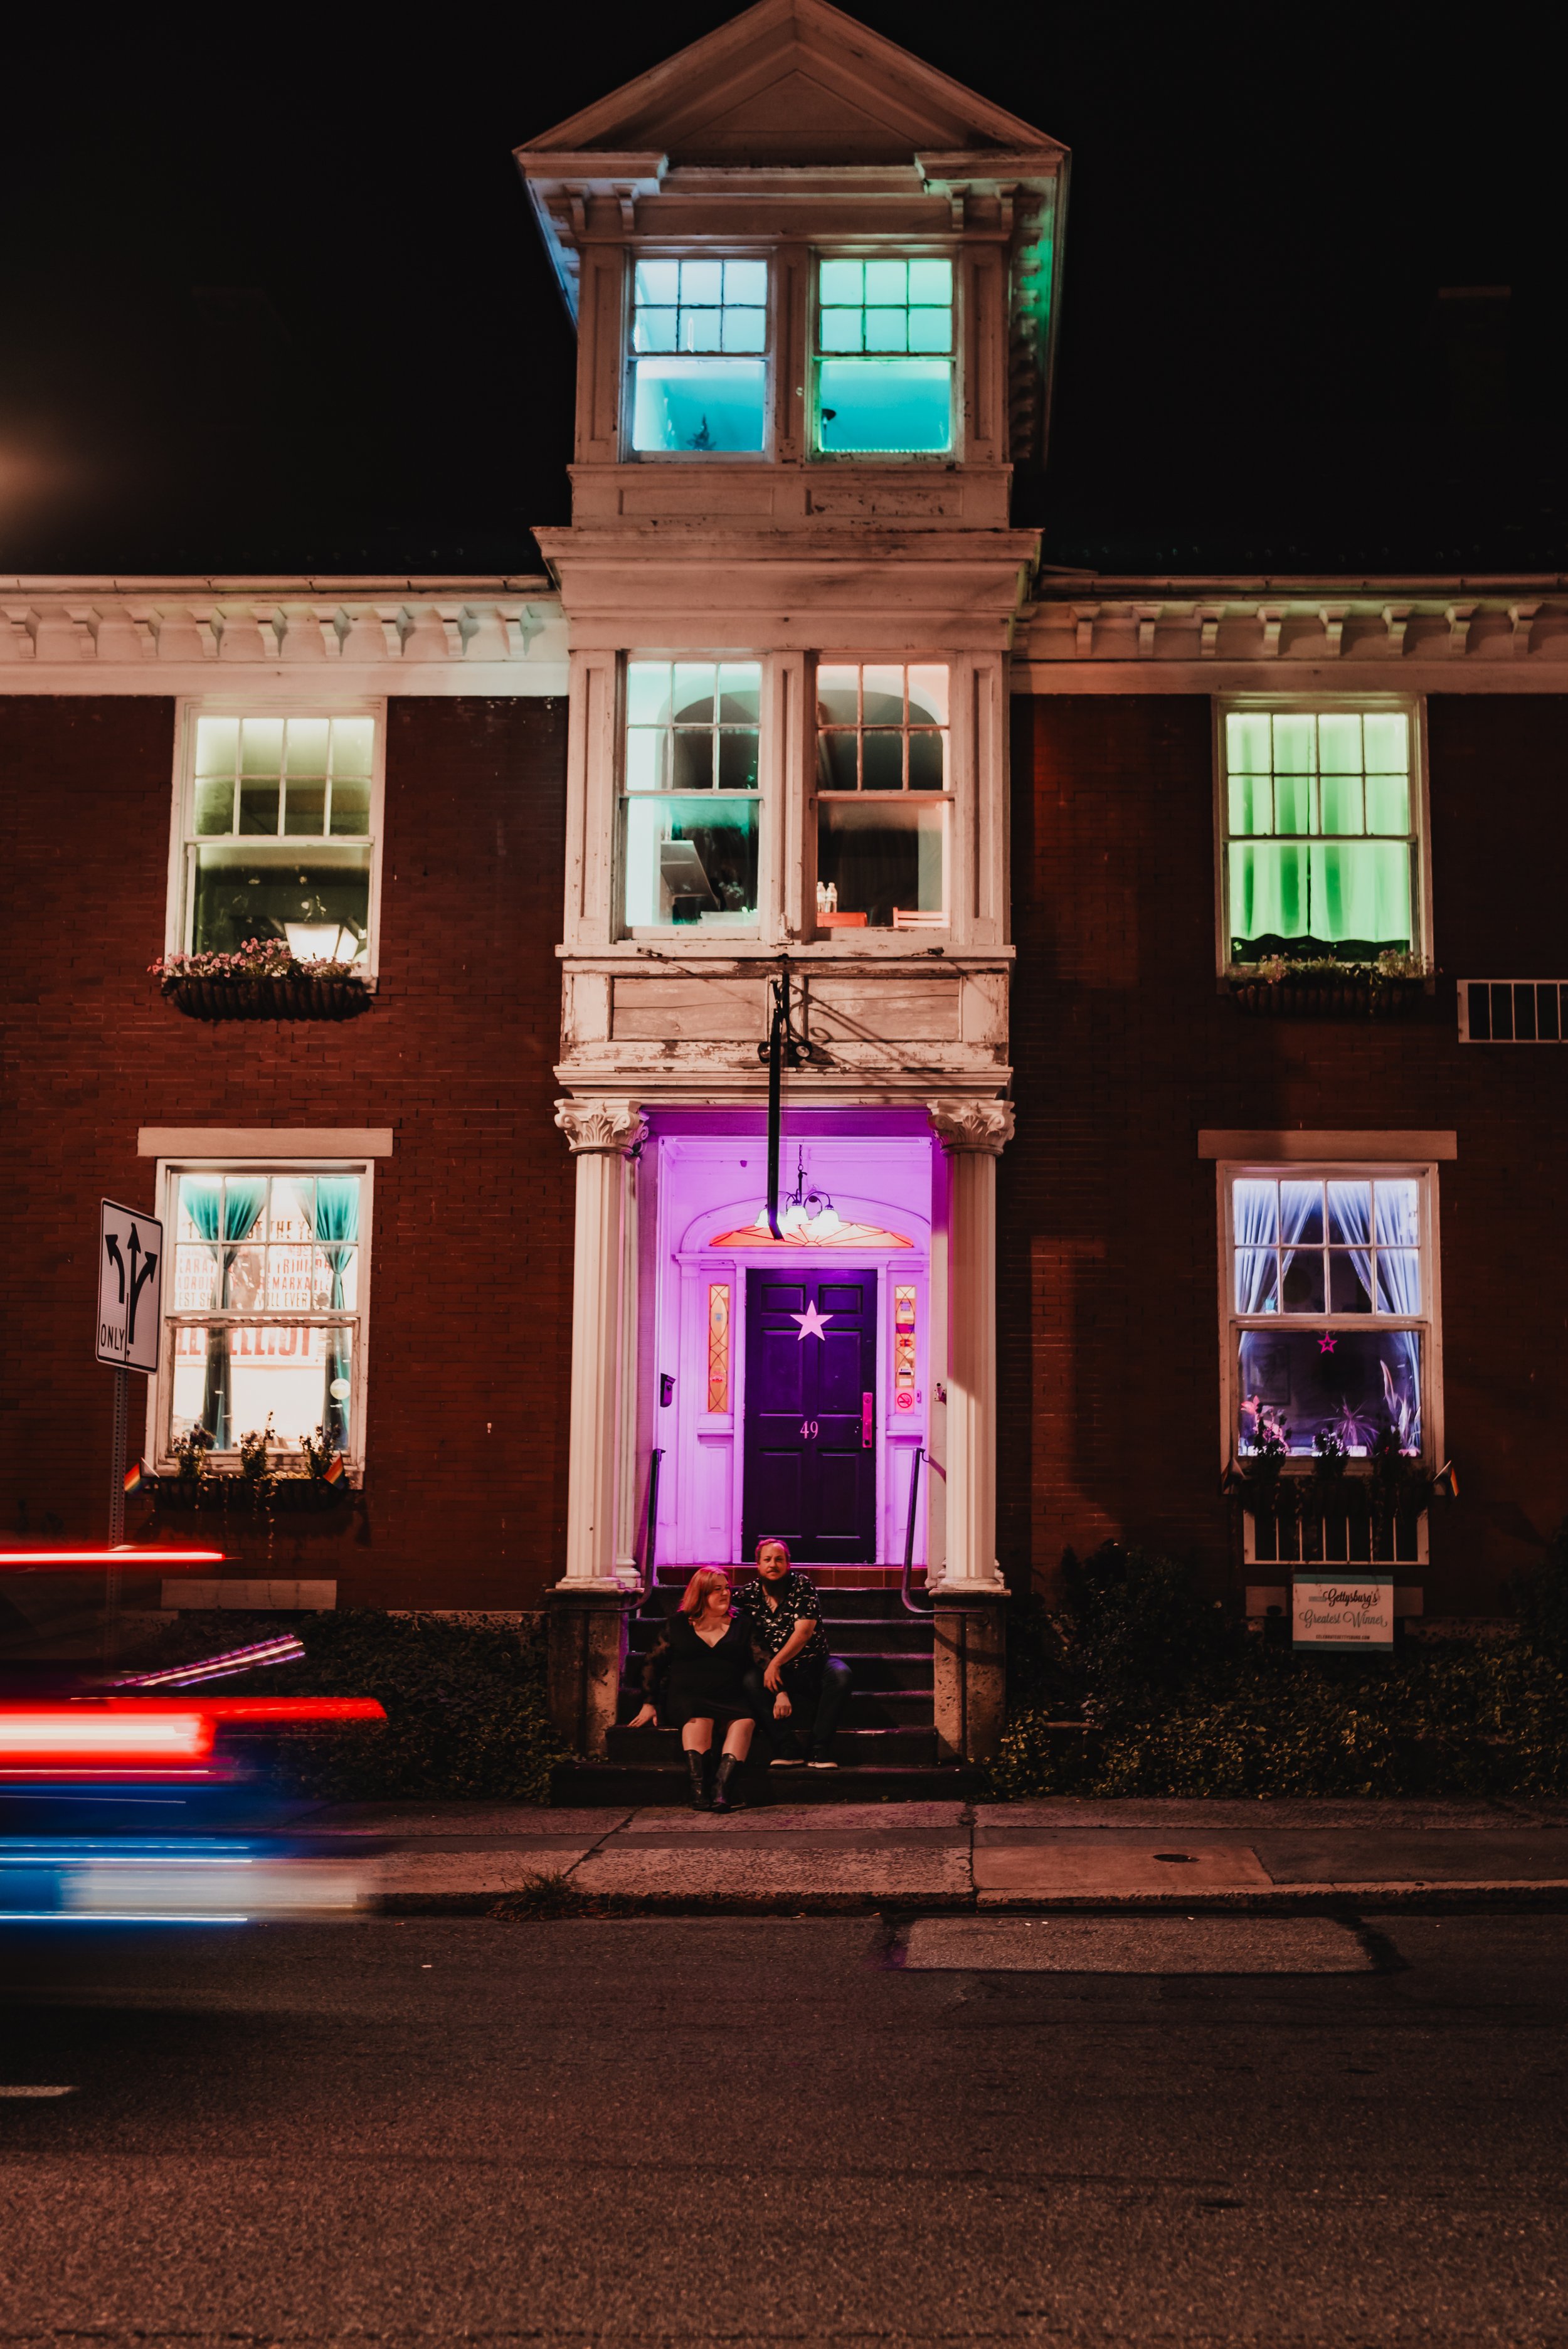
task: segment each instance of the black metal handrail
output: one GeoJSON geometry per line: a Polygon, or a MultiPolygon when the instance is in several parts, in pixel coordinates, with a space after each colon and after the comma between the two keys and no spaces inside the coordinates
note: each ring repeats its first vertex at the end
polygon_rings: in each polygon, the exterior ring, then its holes
{"type": "Polygon", "coordinates": [[[913,1452],[907,1507],[905,1538],[901,1595],[903,1607],[911,1612],[923,1616],[934,1612],[934,1601],[916,1601],[911,1595],[917,1495],[921,1464],[924,1455],[924,1446],[916,1446],[913,1452]]]}
{"type": "Polygon", "coordinates": [[[651,1450],[644,1547],[642,1587],[638,1602],[639,1612],[655,1591],[656,1578],[657,1509],[662,1447],[651,1450]]]}
{"type": "MultiPolygon", "coordinates": [[[[923,1618],[934,1616],[936,1611],[936,1599],[917,1600],[911,1596],[911,1586],[917,1494],[921,1463],[927,1456],[923,1446],[916,1446],[913,1454],[907,1511],[901,1597],[905,1609],[923,1618]]],[[[989,1602],[971,1602],[966,1604],[944,1598],[942,1609],[944,1614],[974,1615],[984,1614],[989,1602]]],[[[929,1464],[945,1479],[945,1470],[933,1458],[929,1464]]]]}

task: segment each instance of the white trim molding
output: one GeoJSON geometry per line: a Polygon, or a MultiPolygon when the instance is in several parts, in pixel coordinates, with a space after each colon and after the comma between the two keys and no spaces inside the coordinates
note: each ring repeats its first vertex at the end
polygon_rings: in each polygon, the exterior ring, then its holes
{"type": "Polygon", "coordinates": [[[291,703],[308,690],[444,694],[561,695],[567,689],[565,629],[559,597],[547,578],[430,579],[269,577],[120,579],[86,576],[67,578],[0,577],[0,690],[59,694],[62,690],[210,694],[221,675],[250,698],[291,703]]]}
{"type": "Polygon", "coordinates": [[[242,1158],[252,1155],[271,1159],[284,1158],[372,1159],[392,1156],[394,1144],[393,1129],[183,1128],[141,1128],[138,1132],[138,1155],[146,1158],[242,1158]]]}
{"type": "Polygon", "coordinates": [[[1296,1129],[1281,1131],[1242,1131],[1200,1130],[1196,1142],[1199,1159],[1243,1162],[1303,1162],[1333,1161],[1376,1164],[1452,1161],[1459,1155],[1457,1135],[1453,1131],[1364,1130],[1317,1131],[1296,1129]]]}
{"type": "Polygon", "coordinates": [[[1343,672],[1421,661],[1460,666],[1568,661],[1568,574],[1523,579],[1436,577],[1403,582],[1388,579],[1232,581],[1170,578],[1086,582],[1076,594],[1063,579],[1042,581],[1038,596],[1020,620],[1015,656],[1026,664],[1191,664],[1210,674],[1225,665],[1326,663],[1343,672]]]}

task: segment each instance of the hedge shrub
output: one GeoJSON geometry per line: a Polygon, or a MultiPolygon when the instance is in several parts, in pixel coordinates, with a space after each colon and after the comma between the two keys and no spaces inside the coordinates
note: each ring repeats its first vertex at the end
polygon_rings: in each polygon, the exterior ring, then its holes
{"type": "Polygon", "coordinates": [[[1109,1544],[1084,1561],[1066,1560],[1066,1609],[1055,1616],[1032,1604],[1016,1610],[1010,1721],[992,1776],[999,1795],[1071,1794],[1117,1795],[1399,1795],[1525,1796],[1568,1794],[1568,1540],[1560,1533],[1538,1574],[1518,1592],[1519,1630],[1502,1640],[1405,1643],[1390,1656],[1301,1655],[1260,1641],[1238,1617],[1199,1599],[1185,1571],[1167,1559],[1109,1544]],[[1049,1726],[1072,1716],[1090,1723],[1087,1736],[1049,1726]]]}
{"type": "MultiPolygon", "coordinates": [[[[551,1768],[566,1752],[552,1727],[546,1707],[542,1631],[522,1637],[507,1629],[363,1609],[301,1617],[290,1624],[307,1649],[304,1660],[213,1684],[213,1692],[375,1697],[386,1707],[387,1725],[281,1734],[269,1744],[278,1782],[291,1791],[333,1799],[489,1798],[540,1803],[549,1801],[551,1768]]],[[[279,1619],[225,1614],[183,1616],[161,1634],[141,1666],[215,1654],[279,1632],[279,1619]]]]}

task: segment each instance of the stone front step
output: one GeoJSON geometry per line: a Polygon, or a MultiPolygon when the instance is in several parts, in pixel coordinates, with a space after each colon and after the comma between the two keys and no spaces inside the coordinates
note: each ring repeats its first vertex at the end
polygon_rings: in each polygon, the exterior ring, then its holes
{"type": "MultiPolygon", "coordinates": [[[[934,1731],[929,1721],[929,1703],[924,1725],[841,1728],[833,1743],[836,1760],[848,1766],[932,1768],[938,1764],[934,1731]]],[[[609,1762],[629,1768],[684,1768],[678,1731],[658,1727],[635,1730],[621,1724],[607,1731],[606,1757],[609,1762]]]]}
{"type": "MultiPolygon", "coordinates": [[[[903,1583],[903,1567],[882,1567],[820,1565],[802,1560],[800,1568],[821,1591],[838,1588],[873,1588],[890,1591],[896,1597],[903,1583]]],[[[655,1571],[656,1585],[683,1591],[698,1567],[660,1565],[655,1571]]],[[[749,1561],[719,1567],[734,1582],[753,1578],[756,1568],[749,1561]]],[[[912,1577],[913,1593],[919,1597],[924,1590],[924,1568],[917,1566],[912,1577]]]]}
{"type": "MultiPolygon", "coordinates": [[[[813,1568],[822,1603],[824,1627],[830,1645],[851,1665],[851,1688],[834,1749],[839,1761],[860,1767],[934,1767],[933,1625],[904,1609],[898,1588],[866,1586],[861,1569],[834,1569],[847,1578],[853,1571],[861,1578],[826,1584],[813,1568]]],[[[665,1569],[644,1610],[633,1615],[628,1624],[628,1651],[618,1705],[619,1721],[606,1741],[609,1760],[628,1766],[682,1766],[675,1731],[631,1731],[627,1725],[643,1702],[639,1662],[656,1640],[685,1585],[686,1569],[665,1569]],[[668,1740],[663,1754],[640,1741],[668,1740]]],[[[759,1761],[770,1757],[766,1724],[755,1748],[759,1761]]]]}
{"type": "MultiPolygon", "coordinates": [[[[834,1771],[774,1770],[749,1764],[733,1781],[739,1799],[748,1808],[920,1801],[970,1801],[983,1797],[988,1788],[985,1771],[969,1765],[843,1767],[834,1771]]],[[[661,1806],[684,1807],[690,1802],[686,1768],[653,1767],[594,1762],[559,1764],[552,1776],[552,1804],[583,1808],[661,1806]]]]}
{"type": "MultiPolygon", "coordinates": [[[[934,1660],[928,1645],[924,1651],[890,1651],[883,1647],[862,1649],[841,1641],[835,1637],[832,1649],[851,1668],[854,1689],[931,1690],[934,1678],[934,1660]]],[[[628,1688],[640,1687],[642,1661],[654,1643],[651,1634],[629,1651],[623,1685],[628,1688]]]]}
{"type": "MultiPolygon", "coordinates": [[[[874,1619],[913,1625],[930,1634],[931,1618],[923,1609],[914,1614],[904,1607],[900,1588],[846,1584],[818,1587],[824,1620],[874,1619]]],[[[634,1620],[660,1619],[677,1610],[684,1586],[673,1588],[661,1584],[631,1619],[634,1620]]]]}
{"type": "MultiPolygon", "coordinates": [[[[931,1688],[871,1688],[859,1685],[852,1687],[842,1716],[841,1730],[905,1727],[930,1730],[934,1723],[934,1702],[931,1688]]],[[[645,1701],[640,1687],[623,1683],[618,1707],[622,1724],[629,1723],[645,1701]]]]}
{"type": "MultiPolygon", "coordinates": [[[[894,1655],[913,1668],[921,1658],[931,1659],[934,1639],[931,1624],[911,1617],[823,1617],[831,1651],[848,1659],[859,1660],[894,1655]]],[[[644,1614],[628,1619],[628,1647],[634,1656],[645,1655],[661,1633],[664,1619],[644,1614]]]]}

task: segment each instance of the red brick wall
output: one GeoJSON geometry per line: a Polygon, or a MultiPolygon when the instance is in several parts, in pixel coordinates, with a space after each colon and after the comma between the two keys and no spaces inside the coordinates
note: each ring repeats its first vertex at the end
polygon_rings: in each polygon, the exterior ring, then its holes
{"type": "Polygon", "coordinates": [[[376,1168],[365,1514],[347,1538],[279,1531],[271,1558],[252,1540],[242,1570],[338,1577],[340,1603],[501,1608],[532,1605],[561,1571],[565,1507],[573,1195],[570,1159],[552,1123],[558,1030],[566,717],[564,701],[392,699],[388,719],[379,992],[373,1009],[355,1023],[210,1024],[183,1018],[162,1002],[145,966],[162,949],[174,714],[166,699],[0,698],[0,872],[9,946],[1,1155],[10,1244],[0,1397],[0,1523],[99,1537],[106,1528],[111,1373],[92,1362],[98,1199],[152,1204],[153,1165],[136,1154],[139,1125],[391,1127],[396,1147],[376,1168]]]}
{"type": "Polygon", "coordinates": [[[1468,975],[1560,975],[1568,826],[1568,699],[1501,697],[1434,698],[1429,712],[1435,946],[1445,974],[1429,1018],[1405,1025],[1247,1019],[1216,992],[1211,709],[1204,697],[1040,697],[1014,704],[1014,928],[1019,956],[1012,1011],[1018,1136],[999,1163],[1000,1546],[1006,1568],[1049,1576],[1063,1548],[1113,1535],[1198,1557],[1220,1588],[1230,1552],[1218,1492],[1220,1364],[1215,1173],[1195,1154],[1199,1128],[1453,1128],[1460,1154],[1439,1176],[1445,1444],[1461,1473],[1460,1503],[1433,1516],[1429,1612],[1490,1612],[1568,1508],[1568,1248],[1562,1238],[1561,1174],[1568,1154],[1568,1050],[1460,1047],[1452,979],[1468,975]]]}

